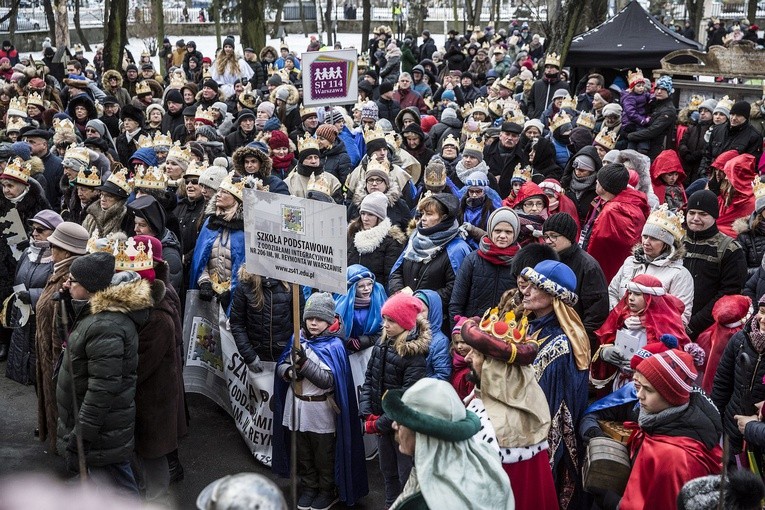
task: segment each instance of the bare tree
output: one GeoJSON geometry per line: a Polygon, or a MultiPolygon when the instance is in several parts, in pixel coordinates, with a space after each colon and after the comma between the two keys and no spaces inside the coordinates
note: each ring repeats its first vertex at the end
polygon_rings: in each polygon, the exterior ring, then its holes
{"type": "Polygon", "coordinates": [[[298,0],[299,6],[299,14],[301,21],[302,26],[305,37],[308,37],[309,32],[306,18],[305,17],[303,0],[298,0]]]}
{"type": "Polygon", "coordinates": [[[43,0],[43,6],[47,23],[49,34],[51,41],[52,46],[57,46],[56,41],[55,24],[55,20],[53,8],[51,0],[43,0]]]}
{"type": "Polygon", "coordinates": [[[71,45],[69,34],[68,19],[68,13],[67,0],[54,0],[55,32],[56,36],[55,37],[56,43],[58,47],[70,47],[71,45]]]}
{"type": "Polygon", "coordinates": [[[363,11],[362,20],[362,52],[371,51],[369,44],[370,35],[371,27],[371,0],[362,0],[362,7],[363,11]]]}
{"type": "MultiPolygon", "coordinates": [[[[265,10],[254,2],[246,1],[240,4],[242,9],[241,22],[241,32],[242,36],[241,40],[243,47],[252,47],[257,53],[265,46],[266,36],[265,10]]],[[[276,16],[281,17],[281,6],[276,16]]],[[[283,7],[283,1],[279,4],[283,7]]]]}
{"type": "Polygon", "coordinates": [[[108,3],[111,2],[109,17],[105,26],[104,41],[104,70],[114,69],[121,72],[123,68],[122,63],[124,53],[124,49],[128,41],[127,36],[128,0],[104,0],[108,3]]]}
{"type": "Polygon", "coordinates": [[[92,50],[87,39],[84,32],[81,27],[80,12],[80,0],[74,0],[75,6],[74,22],[77,35],[83,45],[85,50],[89,52],[92,50]]]}
{"type": "MultiPolygon", "coordinates": [[[[163,4],[162,0],[152,0],[152,19],[155,30],[155,36],[157,42],[163,41],[165,34],[164,19],[163,4]]],[[[159,73],[164,76],[166,69],[166,61],[163,57],[159,59],[160,67],[159,73]]]]}
{"type": "Polygon", "coordinates": [[[757,14],[758,4],[757,0],[748,0],[747,5],[747,17],[751,23],[755,23],[756,18],[757,14]]]}
{"type": "MultiPolygon", "coordinates": [[[[332,16],[333,0],[327,0],[325,13],[324,14],[324,29],[327,34],[327,45],[332,47],[333,43],[332,22],[332,16]]],[[[317,7],[321,4],[317,1],[317,7]]]]}
{"type": "Polygon", "coordinates": [[[10,10],[4,16],[0,17],[0,23],[9,20],[9,32],[14,34],[17,30],[17,16],[20,0],[13,0],[11,6],[10,10]]]}

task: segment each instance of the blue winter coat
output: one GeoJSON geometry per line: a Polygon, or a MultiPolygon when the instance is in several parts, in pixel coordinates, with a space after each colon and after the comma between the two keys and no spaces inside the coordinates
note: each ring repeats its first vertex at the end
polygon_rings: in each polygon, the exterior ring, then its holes
{"type": "Polygon", "coordinates": [[[436,291],[425,289],[418,292],[414,295],[421,294],[427,299],[428,305],[428,320],[430,324],[430,329],[432,337],[428,353],[426,359],[426,377],[429,377],[449,382],[451,377],[451,357],[449,351],[449,338],[441,331],[443,320],[443,307],[441,299],[436,291]]]}

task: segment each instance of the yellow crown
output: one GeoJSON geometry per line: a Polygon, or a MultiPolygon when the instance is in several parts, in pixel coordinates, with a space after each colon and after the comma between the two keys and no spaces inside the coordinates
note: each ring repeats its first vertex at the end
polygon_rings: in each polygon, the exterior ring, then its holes
{"type": "Polygon", "coordinates": [[[501,117],[505,108],[505,100],[501,99],[497,99],[488,103],[488,107],[490,111],[493,115],[497,117],[501,117]]]}
{"type": "Polygon", "coordinates": [[[132,192],[133,188],[132,183],[128,179],[128,173],[126,168],[120,168],[112,171],[107,180],[107,182],[110,182],[124,191],[128,195],[132,192]]]}
{"type": "Polygon", "coordinates": [[[151,94],[152,90],[148,83],[145,81],[140,81],[140,82],[136,84],[135,93],[139,96],[145,94],[151,94]]]}
{"type": "Polygon", "coordinates": [[[555,66],[559,68],[561,67],[561,61],[560,57],[557,53],[553,52],[554,53],[551,53],[546,56],[544,64],[545,66],[550,65],[555,66]]]}
{"type": "Polygon", "coordinates": [[[703,102],[704,101],[704,97],[700,95],[696,94],[693,94],[689,100],[688,105],[689,110],[693,111],[697,111],[699,107],[703,102]]]}
{"type": "MultiPolygon", "coordinates": [[[[11,98],[9,105],[8,110],[15,110],[22,113],[20,114],[26,118],[27,104],[27,100],[25,96],[19,96],[17,97],[11,98]]],[[[11,115],[20,115],[17,113],[8,113],[11,115]]]]}
{"type": "MultiPolygon", "coordinates": [[[[89,152],[87,148],[83,146],[72,146],[67,149],[64,155],[64,160],[75,160],[71,163],[77,165],[80,167],[86,167],[90,162],[90,157],[89,152]]],[[[65,165],[73,168],[75,167],[69,165],[65,165]]]]}
{"type": "Polygon", "coordinates": [[[476,152],[483,153],[484,148],[484,144],[482,140],[479,140],[477,136],[469,136],[466,141],[463,151],[471,150],[476,152]]]}
{"type": "Polygon", "coordinates": [[[428,164],[425,169],[425,183],[426,187],[443,187],[446,183],[446,167],[440,159],[434,158],[428,164]]]}
{"type": "Polygon", "coordinates": [[[498,82],[497,82],[499,86],[508,89],[512,91],[515,89],[515,80],[510,78],[509,76],[505,76],[503,79],[498,82]]]}
{"type": "Polygon", "coordinates": [[[110,234],[103,238],[100,237],[98,228],[95,228],[86,246],[87,253],[104,252],[114,254],[116,242],[119,236],[125,234],[110,234]]]}
{"type": "Polygon", "coordinates": [[[366,168],[366,172],[375,171],[379,171],[388,174],[390,170],[390,166],[387,160],[379,161],[375,158],[370,158],[366,168]]]}
{"type": "Polygon", "coordinates": [[[169,133],[167,134],[162,134],[160,131],[154,134],[153,147],[156,149],[166,147],[171,147],[173,144],[172,138],[169,133]]]}
{"type": "Polygon", "coordinates": [[[146,168],[142,165],[137,165],[133,182],[135,188],[151,189],[164,190],[167,186],[168,176],[159,168],[153,166],[146,168]]]}
{"type": "Polygon", "coordinates": [[[251,82],[248,82],[243,91],[238,95],[238,100],[241,104],[247,108],[252,109],[256,108],[258,102],[256,96],[252,92],[251,82]]]}
{"type": "Polygon", "coordinates": [[[213,125],[215,122],[215,117],[212,109],[205,109],[201,106],[199,106],[196,111],[195,115],[195,119],[201,119],[209,122],[213,125]]]}
{"type": "Polygon", "coordinates": [[[146,148],[153,149],[154,146],[154,142],[151,135],[147,135],[141,134],[136,142],[137,149],[146,148]]]}
{"type": "Polygon", "coordinates": [[[528,319],[524,314],[519,320],[512,311],[506,313],[500,318],[498,307],[495,307],[485,312],[479,324],[479,329],[498,339],[508,342],[513,342],[517,343],[525,340],[526,333],[528,326],[528,319]]]}
{"type": "Polygon", "coordinates": [[[562,100],[561,104],[561,108],[564,108],[572,110],[576,110],[578,104],[578,100],[576,97],[572,97],[568,95],[562,100]]]}
{"type": "Polygon", "coordinates": [[[596,119],[595,115],[585,112],[581,112],[577,118],[576,124],[587,128],[594,131],[596,124],[596,119]]]}
{"type": "Polygon", "coordinates": [[[126,240],[121,240],[116,243],[116,249],[114,254],[115,260],[115,271],[141,271],[151,269],[154,267],[152,244],[145,245],[143,242],[139,242],[136,247],[136,241],[131,237],[126,240]]]}
{"type": "Polygon", "coordinates": [[[616,139],[614,133],[606,128],[600,131],[595,138],[594,143],[595,143],[609,150],[613,150],[616,144],[616,139]]]}
{"type": "Polygon", "coordinates": [[[396,131],[391,131],[385,135],[385,139],[387,144],[397,151],[401,145],[401,135],[395,132],[396,131]]]}
{"type": "Polygon", "coordinates": [[[684,217],[682,211],[673,212],[669,210],[667,204],[662,204],[659,208],[654,210],[648,217],[646,224],[654,225],[670,233],[677,242],[680,242],[684,237],[686,233],[683,227],[684,217]]]}
{"type": "Polygon", "coordinates": [[[19,117],[13,117],[8,120],[6,128],[7,133],[19,132],[20,130],[28,125],[24,119],[19,117]]]}
{"type": "Polygon", "coordinates": [[[511,178],[511,180],[521,180],[524,182],[530,182],[532,174],[532,170],[531,166],[522,166],[519,162],[516,166],[511,178]]]}
{"type": "Polygon", "coordinates": [[[455,146],[459,151],[460,147],[460,142],[452,133],[448,133],[450,134],[445,138],[441,144],[442,148],[448,145],[455,146]]]}
{"type": "Polygon", "coordinates": [[[472,114],[474,107],[473,103],[469,102],[467,102],[460,110],[460,112],[463,118],[466,119],[472,114]]]}
{"type": "Polygon", "coordinates": [[[181,147],[180,142],[175,142],[170,148],[167,157],[168,159],[172,158],[187,163],[193,161],[193,155],[190,149],[181,147]]]}
{"type": "Polygon", "coordinates": [[[189,161],[189,163],[183,176],[184,178],[189,177],[199,177],[205,171],[207,167],[205,163],[199,163],[195,160],[189,161]]]}
{"type": "Polygon", "coordinates": [[[311,136],[311,135],[307,133],[303,138],[298,138],[298,153],[311,149],[320,150],[320,147],[317,139],[311,136]]]}
{"type": "Polygon", "coordinates": [[[509,114],[506,117],[507,121],[516,123],[523,126],[526,121],[526,117],[520,109],[516,110],[511,110],[509,114]]]}
{"type": "Polygon", "coordinates": [[[180,89],[184,87],[186,83],[186,78],[184,73],[182,69],[175,69],[170,75],[170,79],[169,88],[174,89],[180,89]]]}
{"type": "Polygon", "coordinates": [[[424,98],[423,99],[424,102],[429,110],[433,110],[434,108],[433,96],[429,95],[428,97],[424,98]]]}
{"type": "Polygon", "coordinates": [[[213,272],[210,278],[210,282],[214,291],[218,294],[222,294],[229,290],[231,285],[231,280],[221,280],[217,272],[213,272]]]}
{"type": "Polygon", "coordinates": [[[385,139],[385,132],[376,125],[373,129],[368,129],[364,131],[364,135],[365,143],[369,144],[372,140],[385,139]]]}
{"type": "Polygon", "coordinates": [[[27,104],[28,106],[33,105],[39,106],[41,109],[44,108],[44,102],[42,96],[37,92],[31,92],[28,97],[27,104]]]}
{"type": "Polygon", "coordinates": [[[317,175],[312,173],[308,180],[307,189],[308,192],[312,192],[310,191],[321,193],[329,197],[333,196],[332,195],[332,187],[330,183],[325,176],[325,172],[323,172],[317,176],[317,175]]]}
{"type": "Polygon", "coordinates": [[[628,69],[628,84],[631,89],[637,82],[644,82],[644,76],[641,69],[637,69],[634,72],[628,69]]]}
{"type": "Polygon", "coordinates": [[[474,104],[473,113],[478,112],[482,112],[486,115],[490,114],[489,113],[489,104],[485,98],[477,98],[474,104]]]}
{"type": "Polygon", "coordinates": [[[74,133],[75,129],[74,123],[69,119],[55,119],[53,125],[55,133],[59,134],[70,133],[68,132],[74,133]]]}
{"type": "Polygon", "coordinates": [[[763,197],[765,197],[765,183],[761,181],[759,177],[758,177],[753,180],[752,185],[754,194],[756,201],[763,197]]]}
{"type": "Polygon", "coordinates": [[[552,133],[559,127],[567,123],[570,123],[572,119],[565,111],[559,111],[553,118],[550,124],[549,128],[552,133]]]}
{"type": "Polygon", "coordinates": [[[358,67],[361,68],[368,68],[369,66],[369,60],[366,54],[361,54],[358,59],[358,67]]]}
{"type": "Polygon", "coordinates": [[[271,76],[276,73],[277,73],[278,69],[275,64],[269,64],[267,67],[267,72],[269,76],[271,76]]]}
{"type": "Polygon", "coordinates": [[[2,173],[2,176],[11,177],[22,182],[28,182],[31,175],[32,169],[31,161],[24,161],[20,158],[16,157],[6,166],[2,173]]]}
{"type": "Polygon", "coordinates": [[[223,179],[219,187],[219,189],[223,190],[228,192],[237,198],[240,202],[243,201],[243,190],[245,186],[245,180],[239,177],[233,172],[231,172],[223,179]],[[236,182],[233,181],[236,179],[236,182]]]}
{"type": "Polygon", "coordinates": [[[97,167],[93,166],[88,169],[85,167],[81,168],[77,175],[75,184],[88,187],[96,187],[102,185],[99,171],[97,167]]]}
{"type": "Polygon", "coordinates": [[[733,107],[734,103],[734,101],[730,99],[726,94],[722,99],[719,100],[715,109],[719,108],[723,108],[728,110],[729,112],[732,107],[733,107]]]}
{"type": "Polygon", "coordinates": [[[317,115],[317,112],[315,108],[311,107],[305,107],[301,106],[299,112],[301,118],[305,116],[316,115],[317,115]]]}

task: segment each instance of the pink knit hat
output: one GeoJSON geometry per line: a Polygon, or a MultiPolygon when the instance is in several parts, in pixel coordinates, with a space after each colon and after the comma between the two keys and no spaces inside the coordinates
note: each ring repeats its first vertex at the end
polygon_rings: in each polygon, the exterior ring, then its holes
{"type": "Polygon", "coordinates": [[[422,302],[418,299],[401,291],[388,299],[383,306],[381,312],[381,316],[386,316],[406,330],[411,330],[415,327],[417,315],[422,311],[422,302]]]}

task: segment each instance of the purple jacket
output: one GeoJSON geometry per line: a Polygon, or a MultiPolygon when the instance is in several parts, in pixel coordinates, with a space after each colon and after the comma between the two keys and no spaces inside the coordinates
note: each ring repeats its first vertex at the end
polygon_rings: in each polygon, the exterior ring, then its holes
{"type": "Polygon", "coordinates": [[[641,94],[636,94],[631,92],[622,96],[621,103],[623,109],[622,116],[622,128],[629,128],[627,132],[633,131],[637,128],[644,126],[648,123],[647,106],[650,96],[648,92],[641,94]]]}

